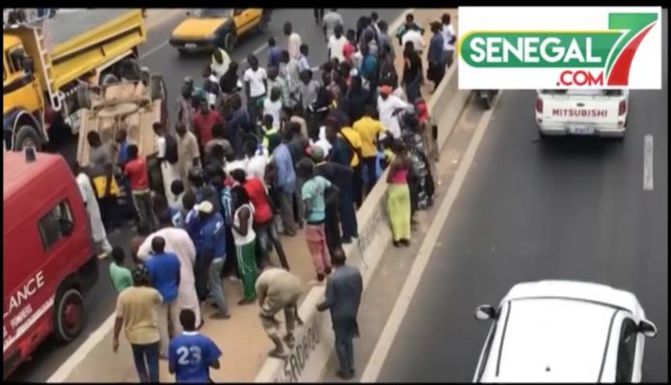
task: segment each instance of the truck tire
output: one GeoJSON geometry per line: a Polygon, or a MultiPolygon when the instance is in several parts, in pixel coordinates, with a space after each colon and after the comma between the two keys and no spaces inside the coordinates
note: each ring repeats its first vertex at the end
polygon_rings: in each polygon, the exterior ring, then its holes
{"type": "Polygon", "coordinates": [[[27,145],[32,144],[39,151],[42,147],[42,141],[40,136],[37,130],[33,126],[27,125],[22,125],[18,129],[14,139],[14,151],[22,151],[27,145]]]}
{"type": "Polygon", "coordinates": [[[236,37],[232,32],[229,32],[224,35],[222,43],[222,48],[230,55],[233,51],[237,42],[237,38],[236,37]]]}
{"type": "Polygon", "coordinates": [[[152,101],[159,100],[167,100],[167,88],[164,80],[161,74],[152,74],[150,80],[150,96],[152,101]]]}
{"type": "Polygon", "coordinates": [[[118,83],[119,81],[118,77],[111,73],[107,73],[102,75],[99,82],[102,86],[118,83]]]}
{"type": "Polygon", "coordinates": [[[139,81],[141,78],[141,67],[137,60],[133,58],[129,58],[124,60],[120,67],[120,72],[122,79],[126,79],[128,81],[139,81]]]}
{"type": "Polygon", "coordinates": [[[69,342],[75,339],[84,329],[85,324],[84,299],[80,291],[76,287],[71,287],[58,294],[56,300],[54,310],[54,337],[61,342],[69,342]]]}

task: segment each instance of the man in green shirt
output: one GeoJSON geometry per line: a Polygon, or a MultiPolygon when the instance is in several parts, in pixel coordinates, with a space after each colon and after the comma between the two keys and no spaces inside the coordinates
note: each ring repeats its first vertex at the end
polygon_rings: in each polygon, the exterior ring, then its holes
{"type": "Polygon", "coordinates": [[[118,293],[133,285],[132,275],[130,269],[124,265],[125,253],[123,249],[117,246],[112,249],[112,261],[109,268],[110,275],[113,285],[118,293]]]}

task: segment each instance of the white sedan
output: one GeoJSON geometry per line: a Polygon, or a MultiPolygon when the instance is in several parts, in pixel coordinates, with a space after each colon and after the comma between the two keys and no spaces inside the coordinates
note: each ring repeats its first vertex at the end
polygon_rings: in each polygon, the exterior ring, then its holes
{"type": "Polygon", "coordinates": [[[534,382],[543,383],[562,382],[605,383],[620,382],[640,382],[645,338],[655,336],[657,332],[656,326],[645,318],[645,313],[636,297],[631,293],[599,284],[569,281],[547,280],[516,284],[502,300],[498,308],[488,305],[480,305],[474,313],[477,320],[494,320],[479,360],[473,382],[534,382]]]}

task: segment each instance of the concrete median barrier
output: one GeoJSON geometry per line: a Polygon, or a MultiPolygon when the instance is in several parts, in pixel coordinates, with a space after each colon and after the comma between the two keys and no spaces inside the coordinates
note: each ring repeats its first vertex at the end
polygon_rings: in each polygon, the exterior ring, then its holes
{"type": "MultiPolygon", "coordinates": [[[[329,312],[320,313],[316,309],[316,305],[323,300],[325,287],[319,286],[312,289],[300,307],[299,314],[305,322],[305,327],[299,328],[295,334],[297,343],[287,360],[268,358],[254,382],[317,382],[321,380],[330,357],[333,353],[334,340],[329,312]]],[[[361,271],[365,289],[391,239],[391,233],[386,214],[386,170],[357,213],[360,232],[357,242],[344,246],[349,263],[358,267],[361,271]]],[[[438,125],[438,137],[437,142],[440,150],[444,147],[460,116],[467,106],[471,91],[459,91],[458,86],[458,68],[456,64],[448,70],[443,81],[436,90],[428,104],[429,109],[438,125]]]]}

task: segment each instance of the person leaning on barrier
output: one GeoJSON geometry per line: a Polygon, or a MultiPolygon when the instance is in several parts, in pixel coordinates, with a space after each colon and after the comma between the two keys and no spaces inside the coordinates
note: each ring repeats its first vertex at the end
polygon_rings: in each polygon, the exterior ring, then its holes
{"type": "Polygon", "coordinates": [[[273,343],[275,348],[268,353],[269,357],[280,358],[286,357],[282,339],[292,349],[295,343],[293,332],[296,322],[300,327],[303,323],[298,314],[298,301],[303,291],[300,279],[296,276],[284,269],[272,266],[268,259],[262,260],[261,272],[257,279],[255,286],[256,294],[260,308],[259,318],[264,329],[273,343]],[[275,317],[280,311],[284,311],[286,326],[286,335],[282,338],[278,335],[280,322],[275,317]]]}

